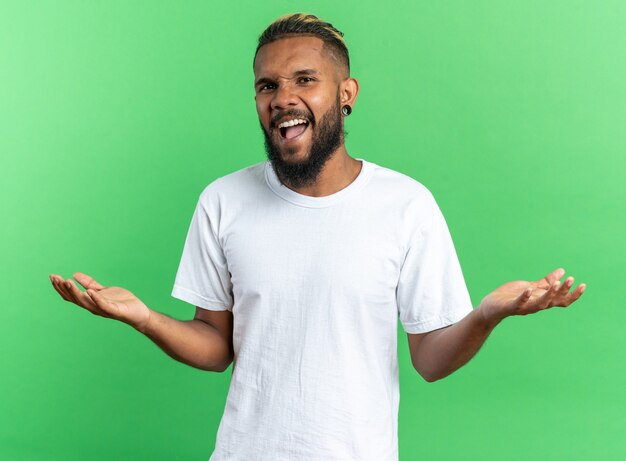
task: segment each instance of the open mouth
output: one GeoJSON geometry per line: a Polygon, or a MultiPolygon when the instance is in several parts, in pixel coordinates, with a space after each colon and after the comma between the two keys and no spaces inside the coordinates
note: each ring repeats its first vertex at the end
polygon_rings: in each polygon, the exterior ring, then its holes
{"type": "Polygon", "coordinates": [[[281,139],[285,141],[290,141],[295,139],[301,136],[305,132],[309,125],[308,121],[303,119],[291,120],[293,121],[284,122],[279,125],[279,131],[281,139]]]}

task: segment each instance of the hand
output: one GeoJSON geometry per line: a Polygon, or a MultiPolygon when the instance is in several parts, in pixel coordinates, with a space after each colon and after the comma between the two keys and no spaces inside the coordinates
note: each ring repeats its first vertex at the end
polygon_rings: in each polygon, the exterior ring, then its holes
{"type": "Polygon", "coordinates": [[[148,323],[150,316],[150,309],[128,290],[118,287],[105,287],[86,274],[75,272],[74,277],[87,291],[83,293],[71,279],[65,280],[57,274],[50,274],[50,279],[55,289],[65,300],[73,303],[87,310],[96,315],[121,321],[128,324],[138,330],[143,332],[148,323]]]}
{"type": "Polygon", "coordinates": [[[485,297],[480,303],[479,307],[486,321],[499,321],[508,316],[515,315],[528,315],[554,306],[567,307],[581,297],[587,284],[579,284],[573,292],[568,291],[573,285],[574,279],[571,275],[560,286],[560,279],[565,273],[565,269],[559,268],[550,273],[545,277],[535,282],[521,281],[515,281],[504,284],[485,297]]]}

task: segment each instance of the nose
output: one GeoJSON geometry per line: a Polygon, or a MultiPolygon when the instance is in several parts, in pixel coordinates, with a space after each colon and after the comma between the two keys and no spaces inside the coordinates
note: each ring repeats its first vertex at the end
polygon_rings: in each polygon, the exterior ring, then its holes
{"type": "Polygon", "coordinates": [[[279,86],[274,92],[273,97],[271,101],[271,108],[274,110],[284,110],[291,106],[294,106],[298,104],[298,97],[289,84],[284,84],[279,86]]]}

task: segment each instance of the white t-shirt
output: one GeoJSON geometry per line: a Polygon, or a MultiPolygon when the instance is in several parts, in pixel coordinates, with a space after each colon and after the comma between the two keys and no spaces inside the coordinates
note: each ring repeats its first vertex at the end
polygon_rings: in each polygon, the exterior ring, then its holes
{"type": "Polygon", "coordinates": [[[218,178],[207,186],[200,195],[185,242],[172,296],[205,309],[233,311],[233,341],[235,357],[224,412],[217,432],[216,447],[209,461],[396,461],[398,457],[397,427],[399,400],[397,337],[398,317],[406,333],[423,333],[458,322],[473,309],[447,224],[430,191],[414,178],[359,158],[363,169],[352,183],[336,193],[322,197],[305,196],[285,187],[279,180],[268,160],[218,178]]]}

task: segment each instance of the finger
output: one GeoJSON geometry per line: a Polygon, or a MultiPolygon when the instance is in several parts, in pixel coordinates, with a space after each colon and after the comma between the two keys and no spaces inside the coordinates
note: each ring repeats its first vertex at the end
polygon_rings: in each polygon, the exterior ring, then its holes
{"type": "Polygon", "coordinates": [[[50,275],[50,279],[55,289],[60,295],[64,300],[71,302],[68,295],[65,292],[65,288],[61,288],[57,277],[52,275],[50,275]]]}
{"type": "Polygon", "coordinates": [[[111,301],[102,296],[99,292],[90,289],[86,292],[91,298],[99,309],[104,312],[108,316],[113,316],[120,311],[119,309],[114,301],[111,301]]]}
{"type": "Polygon", "coordinates": [[[61,277],[57,275],[55,275],[55,283],[58,290],[62,295],[65,300],[69,302],[74,302],[72,297],[66,285],[65,284],[65,280],[61,277]]]}
{"type": "Polygon", "coordinates": [[[559,304],[563,306],[561,307],[566,307],[568,306],[577,300],[581,297],[586,288],[586,284],[583,283],[578,286],[572,293],[569,293],[562,304],[559,304]]]}
{"type": "Polygon", "coordinates": [[[560,283],[557,279],[557,281],[553,282],[545,293],[537,299],[536,304],[539,309],[544,309],[550,306],[552,300],[560,285],[560,283]]]}
{"type": "Polygon", "coordinates": [[[86,305],[82,302],[80,297],[82,293],[73,283],[70,279],[65,280],[61,280],[60,285],[64,287],[70,299],[70,301],[80,307],[84,308],[92,313],[96,315],[100,315],[96,309],[90,305],[86,305]],[[76,288],[76,290],[73,289],[76,288]]]}
{"type": "Polygon", "coordinates": [[[566,278],[566,279],[561,286],[556,294],[557,297],[563,297],[567,295],[574,282],[574,277],[570,276],[566,278]]]}
{"type": "Polygon", "coordinates": [[[558,268],[551,272],[542,279],[539,283],[543,283],[541,287],[546,289],[557,281],[559,281],[565,273],[565,270],[562,268],[558,268]]]}
{"type": "Polygon", "coordinates": [[[76,304],[89,310],[93,313],[97,313],[98,308],[92,299],[86,293],[81,291],[70,279],[65,282],[67,288],[70,292],[76,304]]]}
{"type": "Polygon", "coordinates": [[[518,305],[523,304],[529,301],[531,297],[532,291],[532,287],[528,287],[518,296],[514,302],[515,305],[518,305]]]}
{"type": "Polygon", "coordinates": [[[81,272],[75,272],[73,275],[77,282],[81,284],[85,289],[89,289],[100,290],[106,287],[96,281],[91,277],[81,272]]]}
{"type": "Polygon", "coordinates": [[[72,290],[72,284],[70,279],[65,279],[62,283],[66,289],[66,290],[69,295],[71,300],[76,304],[81,305],[76,297],[76,295],[72,290]]]}

